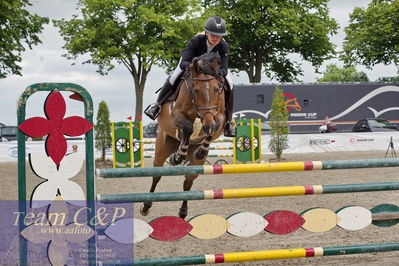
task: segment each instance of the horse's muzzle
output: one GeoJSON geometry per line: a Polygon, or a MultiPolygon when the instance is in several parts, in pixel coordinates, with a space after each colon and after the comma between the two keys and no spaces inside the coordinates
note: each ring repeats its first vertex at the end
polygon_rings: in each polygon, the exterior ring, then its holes
{"type": "Polygon", "coordinates": [[[209,113],[205,115],[204,116],[202,120],[202,129],[206,135],[211,136],[213,136],[220,126],[220,122],[219,121],[213,114],[209,113]]]}
{"type": "Polygon", "coordinates": [[[205,134],[209,136],[213,136],[217,129],[215,125],[203,125],[203,130],[205,134]]]}

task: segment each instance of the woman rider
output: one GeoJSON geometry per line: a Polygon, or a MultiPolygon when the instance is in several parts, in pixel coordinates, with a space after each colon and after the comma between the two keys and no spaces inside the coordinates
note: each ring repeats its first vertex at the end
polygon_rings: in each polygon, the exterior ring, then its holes
{"type": "Polygon", "coordinates": [[[174,71],[168,78],[163,86],[160,90],[156,103],[149,105],[144,112],[149,117],[154,120],[158,117],[162,105],[167,99],[173,90],[173,85],[178,77],[180,76],[193,60],[196,57],[198,57],[205,53],[218,52],[221,58],[221,63],[219,71],[219,74],[225,78],[229,86],[229,93],[225,96],[226,116],[227,119],[224,130],[224,135],[228,137],[235,137],[235,129],[232,121],[233,101],[234,103],[233,92],[233,83],[228,70],[228,43],[221,37],[227,35],[225,20],[217,16],[213,16],[208,19],[205,24],[205,34],[199,34],[193,37],[189,42],[187,46],[183,51],[180,63],[174,71]]]}

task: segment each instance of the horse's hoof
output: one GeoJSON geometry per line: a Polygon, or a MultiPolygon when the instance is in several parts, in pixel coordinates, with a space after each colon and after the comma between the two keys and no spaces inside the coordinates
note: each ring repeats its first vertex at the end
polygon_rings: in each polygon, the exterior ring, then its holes
{"type": "Polygon", "coordinates": [[[151,204],[143,204],[140,209],[140,212],[142,216],[147,216],[149,214],[151,206],[153,205],[151,204]]]}
{"type": "Polygon", "coordinates": [[[182,156],[179,156],[175,153],[171,155],[169,159],[170,164],[173,166],[179,165],[181,164],[183,160],[182,156]]]}
{"type": "Polygon", "coordinates": [[[202,160],[208,155],[208,151],[206,150],[205,150],[198,148],[196,152],[195,153],[195,158],[198,160],[202,160]]]}
{"type": "Polygon", "coordinates": [[[188,207],[183,208],[182,206],[179,211],[179,217],[183,219],[185,219],[187,217],[188,211],[188,207]]]}
{"type": "Polygon", "coordinates": [[[142,216],[147,216],[149,213],[149,209],[145,210],[146,209],[145,206],[143,206],[140,208],[140,212],[142,216]]]}

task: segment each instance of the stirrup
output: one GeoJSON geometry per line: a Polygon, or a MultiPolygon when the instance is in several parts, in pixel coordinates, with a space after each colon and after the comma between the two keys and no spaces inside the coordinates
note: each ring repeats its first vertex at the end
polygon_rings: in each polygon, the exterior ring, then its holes
{"type": "Polygon", "coordinates": [[[233,123],[230,121],[226,122],[226,123],[224,127],[224,136],[229,137],[235,137],[236,135],[234,123],[233,123]]]}
{"type": "Polygon", "coordinates": [[[154,120],[159,116],[161,107],[158,103],[155,103],[150,105],[145,109],[144,113],[151,119],[154,120]]]}

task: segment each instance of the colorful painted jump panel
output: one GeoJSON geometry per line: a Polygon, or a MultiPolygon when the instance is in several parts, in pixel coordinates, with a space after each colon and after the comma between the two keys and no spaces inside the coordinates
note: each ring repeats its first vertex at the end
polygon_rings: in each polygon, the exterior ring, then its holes
{"type": "MultiPolygon", "coordinates": [[[[20,235],[31,242],[37,244],[49,243],[47,253],[48,259],[52,265],[65,265],[69,254],[68,242],[82,243],[93,237],[97,233],[85,223],[60,223],[50,218],[62,215],[64,221],[68,215],[67,203],[77,206],[86,206],[87,198],[81,186],[70,179],[77,175],[81,169],[85,158],[83,153],[79,152],[67,153],[67,141],[65,136],[79,136],[85,134],[93,128],[93,124],[84,118],[77,116],[65,117],[66,111],[66,103],[61,93],[56,89],[50,92],[45,101],[44,107],[45,117],[33,117],[25,120],[19,124],[19,130],[29,136],[37,138],[46,137],[45,146],[42,152],[28,154],[31,170],[40,178],[44,180],[35,187],[31,195],[31,207],[35,209],[49,205],[47,213],[33,223],[20,228],[20,235]],[[52,234],[54,228],[63,233],[52,234]],[[85,234],[79,233],[84,230],[85,234]]],[[[19,186],[25,186],[26,176],[19,176],[19,186]]],[[[20,265],[28,264],[27,256],[20,259],[20,265]]],[[[20,244],[20,252],[22,258],[24,253],[23,249],[27,249],[26,245],[20,244]]],[[[21,96],[18,112],[24,103],[21,96]]],[[[25,192],[19,194],[20,199],[26,198],[25,192]]],[[[53,86],[57,84],[35,84],[39,86],[49,85],[53,86]]],[[[73,85],[75,84],[58,84],[62,86],[73,85]]],[[[25,191],[24,187],[21,191],[25,191]]]]}
{"type": "Polygon", "coordinates": [[[232,235],[240,237],[248,237],[256,235],[265,230],[270,233],[283,235],[293,233],[301,228],[310,232],[326,232],[338,226],[346,230],[361,230],[372,224],[379,226],[385,226],[389,221],[391,227],[399,222],[399,214],[397,206],[388,204],[381,204],[369,210],[360,206],[350,206],[344,207],[334,212],[328,209],[322,208],[314,208],[306,210],[300,214],[287,210],[281,210],[270,212],[263,217],[255,213],[247,212],[241,212],[233,214],[225,218],[211,214],[198,215],[186,221],[178,217],[170,216],[166,216],[157,218],[148,223],[136,218],[126,218],[119,221],[105,230],[105,235],[114,240],[121,243],[136,243],[150,237],[157,240],[164,241],[176,241],[184,237],[188,234],[199,239],[215,239],[227,232],[232,235]],[[381,225],[377,223],[382,221],[386,222],[381,225]],[[122,228],[127,228],[127,230],[122,230],[122,228]],[[130,237],[126,236],[130,232],[130,237]]]}

